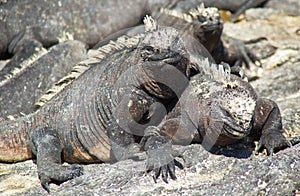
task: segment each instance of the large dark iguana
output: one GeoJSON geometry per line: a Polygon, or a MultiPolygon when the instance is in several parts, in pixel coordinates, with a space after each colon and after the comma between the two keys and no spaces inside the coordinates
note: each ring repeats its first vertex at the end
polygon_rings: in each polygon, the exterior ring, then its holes
{"type": "Polygon", "coordinates": [[[39,177],[44,188],[48,190],[48,182],[53,181],[62,182],[83,174],[81,167],[76,165],[62,166],[62,160],[73,163],[113,162],[130,156],[131,151],[139,150],[136,140],[143,136],[144,129],[149,125],[158,125],[165,113],[161,106],[167,104],[182,92],[188,84],[189,66],[189,55],[182,38],[181,32],[173,28],[167,27],[159,28],[151,18],[146,18],[145,28],[146,32],[133,37],[125,36],[121,37],[115,42],[111,42],[98,50],[94,57],[82,62],[75,66],[74,71],[61,82],[69,84],[35,113],[10,121],[4,121],[0,123],[0,162],[13,162],[26,160],[36,156],[37,162],[39,177]]]}
{"type": "Polygon", "coordinates": [[[228,66],[210,64],[208,60],[195,59],[191,58],[191,62],[194,63],[194,67],[200,72],[190,78],[190,83],[175,106],[158,126],[149,126],[145,131],[145,138],[152,137],[160,138],[161,147],[156,149],[144,142],[145,149],[148,154],[160,154],[162,158],[155,160],[157,165],[155,172],[156,178],[161,174],[166,182],[168,175],[167,167],[165,162],[173,162],[171,144],[189,145],[192,142],[201,142],[202,146],[209,150],[214,145],[226,145],[231,144],[251,134],[255,139],[259,139],[257,151],[266,148],[269,154],[273,154],[274,150],[278,150],[292,144],[285,138],[280,111],[277,105],[274,101],[267,99],[258,97],[251,85],[240,78],[229,73],[228,66]]]}

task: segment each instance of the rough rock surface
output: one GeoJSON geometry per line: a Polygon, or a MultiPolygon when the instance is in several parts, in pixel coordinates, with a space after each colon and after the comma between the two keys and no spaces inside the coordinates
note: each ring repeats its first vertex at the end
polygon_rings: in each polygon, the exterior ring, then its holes
{"type": "MultiPolygon", "coordinates": [[[[25,114],[30,113],[36,109],[34,105],[44,93],[45,89],[49,89],[53,83],[57,81],[68,73],[77,62],[87,58],[87,51],[84,43],[76,40],[69,41],[52,46],[48,50],[44,48],[35,48],[37,52],[20,62],[21,66],[15,67],[14,72],[7,79],[0,81],[0,117],[5,118],[9,115],[17,115],[21,112],[25,114]]],[[[4,65],[6,61],[2,61],[4,65]]],[[[1,69],[1,62],[0,64],[0,71],[1,69]]]]}
{"type": "MultiPolygon", "coordinates": [[[[300,145],[293,146],[268,157],[262,154],[254,156],[249,148],[245,148],[243,144],[238,144],[220,149],[216,149],[213,153],[205,151],[199,144],[194,144],[187,147],[181,147],[180,150],[185,149],[179,161],[186,166],[184,170],[176,169],[178,179],[174,181],[170,180],[168,184],[159,179],[157,183],[153,183],[152,173],[146,174],[140,171],[145,166],[144,162],[122,161],[112,165],[106,164],[98,164],[84,165],[84,175],[61,185],[51,184],[51,195],[123,195],[127,194],[134,195],[241,195],[292,195],[300,192],[300,145]]],[[[300,27],[300,17],[287,16],[268,10],[269,16],[262,17],[262,9],[253,9],[246,13],[246,20],[235,24],[229,23],[225,24],[225,31],[235,37],[247,40],[263,37],[267,39],[248,45],[255,48],[262,58],[262,67],[254,69],[260,78],[251,82],[261,96],[273,99],[278,103],[282,113],[285,129],[289,135],[294,136],[300,135],[300,55],[300,37],[298,28],[300,27]]],[[[37,175],[36,166],[31,160],[22,163],[10,164],[0,164],[0,194],[15,195],[47,195],[40,185],[37,175]]]]}

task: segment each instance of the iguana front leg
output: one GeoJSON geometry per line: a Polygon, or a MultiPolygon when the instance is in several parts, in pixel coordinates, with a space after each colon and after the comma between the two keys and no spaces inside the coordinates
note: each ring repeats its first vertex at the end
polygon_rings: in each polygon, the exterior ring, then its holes
{"type": "Polygon", "coordinates": [[[167,117],[174,117],[169,119],[165,119],[157,126],[149,126],[145,131],[145,135],[142,140],[140,144],[147,154],[147,169],[155,171],[154,180],[156,180],[161,174],[163,181],[167,182],[168,176],[169,174],[172,180],[176,180],[175,169],[175,165],[181,168],[183,167],[173,159],[179,154],[174,153],[172,148],[172,144],[185,145],[189,145],[193,141],[199,141],[197,128],[191,120],[191,119],[186,116],[182,117],[181,114],[174,110],[172,115],[170,112],[167,117]],[[176,116],[171,116],[174,114],[176,116]]]}
{"type": "Polygon", "coordinates": [[[280,113],[280,111],[277,104],[271,100],[267,99],[260,98],[257,102],[256,109],[255,107],[254,123],[252,131],[252,133],[256,134],[261,135],[259,141],[258,148],[255,150],[257,151],[261,150],[264,146],[267,149],[268,153],[272,155],[274,152],[274,150],[278,150],[285,147],[290,146],[291,146],[291,143],[287,140],[283,134],[284,132],[282,125],[282,121],[280,113]],[[261,133],[260,132],[261,129],[261,133]]]}
{"type": "Polygon", "coordinates": [[[139,89],[135,89],[128,95],[123,96],[121,101],[115,108],[111,119],[108,124],[107,130],[107,134],[110,140],[112,152],[111,150],[112,163],[113,162],[121,160],[134,158],[136,153],[140,151],[140,147],[137,142],[144,136],[144,131],[147,126],[158,125],[163,118],[166,114],[166,110],[163,104],[157,101],[155,98],[151,97],[145,92],[139,89]]]}
{"type": "Polygon", "coordinates": [[[175,172],[175,167],[174,158],[172,155],[172,149],[171,138],[161,132],[157,127],[153,126],[149,126],[145,131],[145,135],[142,140],[141,143],[141,147],[142,145],[147,154],[147,167],[146,165],[147,170],[152,170],[156,173],[153,177],[156,183],[156,179],[161,175],[163,180],[167,183],[168,174],[170,175],[171,179],[175,180],[176,179],[175,172]]]}
{"type": "Polygon", "coordinates": [[[36,156],[37,161],[38,173],[42,186],[47,192],[50,192],[49,183],[52,182],[61,183],[79,176],[83,174],[83,170],[81,166],[75,164],[68,166],[62,166],[62,161],[61,157],[62,151],[62,147],[58,135],[55,131],[50,128],[46,127],[39,127],[30,135],[32,151],[36,156]]]}
{"type": "MultiPolygon", "coordinates": [[[[252,65],[258,66],[262,65],[258,57],[250,50],[246,47],[246,43],[257,42],[258,40],[251,40],[246,42],[223,34],[222,37],[222,42],[220,42],[218,46],[212,51],[212,55],[216,62],[219,63],[222,61],[228,63],[233,66],[239,66],[241,67],[244,63],[247,68],[248,68],[252,65]]],[[[263,38],[259,38],[259,41],[261,39],[263,38]]]]}

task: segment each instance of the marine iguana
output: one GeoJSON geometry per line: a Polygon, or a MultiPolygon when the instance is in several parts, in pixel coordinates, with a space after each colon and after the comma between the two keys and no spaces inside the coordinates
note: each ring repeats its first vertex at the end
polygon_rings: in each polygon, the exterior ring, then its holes
{"type": "Polygon", "coordinates": [[[168,166],[174,164],[172,153],[172,144],[188,145],[192,142],[200,142],[204,148],[208,150],[214,145],[227,145],[235,142],[251,134],[254,138],[259,140],[257,151],[266,148],[269,154],[273,154],[274,151],[292,144],[285,138],[280,111],[277,105],[274,101],[267,99],[258,97],[251,85],[240,78],[229,73],[228,66],[218,65],[213,65],[207,60],[190,58],[194,68],[198,69],[199,73],[191,77],[190,83],[175,106],[158,126],[149,126],[145,131],[145,135],[142,141],[142,146],[146,144],[149,136],[159,138],[161,147],[153,150],[150,146],[145,149],[148,154],[161,154],[160,158],[153,161],[156,165],[154,178],[156,178],[161,174],[164,181],[167,181],[169,172],[174,179],[174,169],[170,172],[168,166]]]}
{"type": "MultiPolygon", "coordinates": [[[[222,34],[223,28],[223,23],[218,9],[214,7],[205,7],[203,3],[184,12],[180,11],[179,10],[176,5],[173,9],[163,8],[153,14],[154,17],[159,25],[164,26],[170,26],[178,29],[192,35],[195,39],[186,42],[190,42],[189,47],[190,52],[198,53],[202,56],[205,56],[218,63],[225,62],[231,65],[233,73],[240,75],[244,78],[241,67],[244,62],[247,66],[254,63],[257,65],[260,64],[258,59],[251,51],[247,49],[242,41],[222,34]],[[199,47],[200,45],[205,47],[199,47]]],[[[107,37],[96,44],[94,48],[98,48],[107,43],[111,40],[115,40],[119,36],[125,34],[131,36],[144,31],[143,27],[139,26],[120,31],[107,37]]]]}
{"type": "Polygon", "coordinates": [[[240,40],[231,37],[223,34],[223,22],[218,9],[214,7],[205,7],[203,3],[197,6],[193,7],[186,12],[178,11],[178,5],[173,9],[166,9],[162,8],[159,13],[153,16],[157,19],[158,24],[165,26],[171,26],[191,34],[205,47],[212,56],[215,62],[218,63],[225,62],[229,64],[233,67],[241,67],[244,62],[248,66],[253,63],[259,65],[259,61],[257,57],[249,50],[245,47],[245,43],[240,40]]]}
{"type": "MultiPolygon", "coordinates": [[[[145,22],[145,32],[132,37],[122,36],[115,42],[111,42],[107,45],[97,50],[97,54],[93,57],[76,65],[73,72],[61,82],[72,84],[65,85],[61,92],[56,95],[35,113],[10,121],[4,121],[0,123],[0,162],[16,162],[36,157],[39,177],[44,188],[49,191],[48,184],[53,181],[58,182],[66,181],[82,174],[82,169],[79,165],[61,166],[62,161],[73,163],[84,163],[111,162],[130,157],[131,153],[140,149],[135,141],[142,137],[144,129],[149,125],[157,125],[165,115],[161,106],[167,104],[182,92],[188,84],[189,68],[189,55],[183,42],[181,32],[171,27],[158,27],[153,19],[146,17],[145,22]]],[[[156,142],[148,140],[150,144],[156,142]]]]}

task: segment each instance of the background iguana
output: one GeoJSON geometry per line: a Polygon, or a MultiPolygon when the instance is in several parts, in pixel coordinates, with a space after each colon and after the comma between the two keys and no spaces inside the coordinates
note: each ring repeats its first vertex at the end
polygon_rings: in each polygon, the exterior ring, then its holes
{"type": "Polygon", "coordinates": [[[240,78],[229,73],[228,66],[210,64],[207,59],[203,60],[191,58],[194,68],[198,69],[199,73],[191,77],[190,83],[175,106],[158,126],[150,126],[145,130],[146,140],[150,136],[160,138],[160,148],[154,149],[150,146],[145,149],[148,154],[157,154],[161,155],[161,159],[156,159],[155,179],[161,174],[164,180],[167,181],[168,175],[175,176],[174,169],[169,169],[175,166],[172,155],[171,144],[189,145],[193,142],[200,142],[208,151],[215,145],[226,145],[231,144],[249,135],[253,135],[255,139],[259,140],[257,151],[266,148],[269,154],[273,154],[274,151],[291,145],[284,135],[280,111],[276,103],[272,100],[258,97],[251,85],[240,78]]]}
{"type": "MultiPolygon", "coordinates": [[[[90,64],[94,64],[36,112],[13,121],[3,121],[0,125],[0,160],[6,162],[22,161],[36,156],[39,175],[43,187],[49,191],[48,183],[52,181],[63,182],[83,174],[79,165],[61,166],[62,161],[73,163],[111,162],[126,158],[133,152],[139,150],[136,140],[143,136],[143,131],[147,125],[157,125],[165,114],[160,105],[165,105],[178,96],[188,84],[189,66],[189,56],[179,31],[173,28],[167,27],[158,28],[155,22],[150,18],[146,18],[145,26],[146,32],[132,37],[124,36],[99,49],[94,57],[80,63],[76,66],[77,74],[90,64]]],[[[76,77],[76,70],[68,78],[76,77]]],[[[148,143],[155,143],[154,139],[148,143]]]]}

